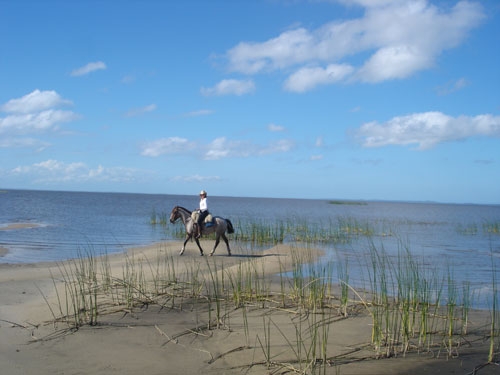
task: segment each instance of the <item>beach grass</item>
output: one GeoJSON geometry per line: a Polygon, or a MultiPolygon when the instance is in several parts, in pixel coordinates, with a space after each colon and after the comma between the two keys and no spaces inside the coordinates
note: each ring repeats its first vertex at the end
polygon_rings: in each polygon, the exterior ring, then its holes
{"type": "MultiPolygon", "coordinates": [[[[55,282],[58,306],[51,311],[55,322],[63,322],[71,328],[98,325],[102,316],[119,311],[130,311],[141,306],[155,305],[172,309],[183,309],[188,303],[191,309],[199,309],[200,326],[207,330],[231,330],[231,318],[237,310],[242,318],[246,347],[260,350],[264,361],[253,361],[248,366],[264,365],[268,368],[277,367],[292,372],[309,374],[326,372],[336,354],[332,353],[328,343],[336,320],[363,313],[371,317],[370,345],[374,358],[405,356],[408,352],[429,353],[445,353],[449,358],[459,355],[464,336],[468,334],[469,315],[474,299],[468,283],[461,285],[456,282],[452,265],[445,272],[428,266],[424,261],[412,255],[408,244],[401,242],[397,255],[387,253],[384,248],[369,240],[369,252],[358,261],[364,264],[368,283],[362,287],[351,285],[349,261],[338,253],[337,262],[318,260],[312,248],[319,238],[309,230],[304,234],[307,223],[299,222],[268,225],[263,222],[252,222],[248,226],[240,225],[239,241],[257,245],[281,243],[292,232],[304,239],[292,247],[288,258],[292,266],[281,264],[277,275],[270,275],[266,270],[266,264],[257,257],[244,258],[235,266],[227,267],[222,257],[206,258],[204,268],[199,262],[181,261],[179,257],[162,255],[161,249],[153,260],[139,253],[127,254],[120,274],[113,274],[108,254],[99,254],[91,247],[80,252],[77,259],[59,264],[58,268],[62,278],[62,287],[55,282]],[[273,321],[271,313],[276,310],[288,312],[296,335],[292,337],[273,321]],[[262,309],[262,329],[253,337],[248,322],[249,309],[262,309]],[[283,359],[283,352],[291,353],[293,359],[283,359]],[[278,350],[273,343],[278,339],[283,343],[278,350]]],[[[496,270],[492,281],[493,295],[489,327],[484,334],[490,341],[490,352],[485,354],[485,360],[492,363],[496,360],[499,344],[499,315],[496,270]]],[[[369,225],[345,217],[331,225],[331,238],[343,241],[350,236],[365,236],[370,240],[375,230],[369,225]]]]}

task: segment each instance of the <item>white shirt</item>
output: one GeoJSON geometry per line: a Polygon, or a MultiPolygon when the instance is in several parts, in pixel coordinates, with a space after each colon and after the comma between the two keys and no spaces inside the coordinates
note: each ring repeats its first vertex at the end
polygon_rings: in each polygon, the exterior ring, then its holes
{"type": "Polygon", "coordinates": [[[200,211],[203,212],[207,210],[208,209],[207,202],[207,198],[204,198],[200,199],[200,211]]]}

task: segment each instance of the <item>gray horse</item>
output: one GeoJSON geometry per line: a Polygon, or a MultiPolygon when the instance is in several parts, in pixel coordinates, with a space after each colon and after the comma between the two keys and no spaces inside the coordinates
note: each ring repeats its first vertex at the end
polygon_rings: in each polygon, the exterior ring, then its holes
{"type": "MultiPolygon", "coordinates": [[[[226,243],[228,255],[231,256],[231,251],[229,245],[228,239],[225,234],[226,230],[228,234],[234,233],[234,229],[230,220],[215,216],[213,218],[212,225],[208,226],[204,224],[202,227],[202,235],[214,233],[216,234],[216,241],[213,249],[209,256],[213,255],[222,237],[225,243],[226,243]]],[[[188,240],[194,238],[202,256],[204,255],[203,250],[198,239],[195,237],[195,223],[191,216],[192,212],[181,206],[175,206],[172,210],[170,217],[170,221],[173,225],[177,219],[181,218],[186,230],[186,237],[179,255],[184,253],[186,244],[188,240]]]]}

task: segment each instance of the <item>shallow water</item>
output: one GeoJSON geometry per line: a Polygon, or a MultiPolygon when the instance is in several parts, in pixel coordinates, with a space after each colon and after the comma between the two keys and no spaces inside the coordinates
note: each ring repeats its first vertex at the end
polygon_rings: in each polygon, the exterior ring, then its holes
{"type": "MultiPolygon", "coordinates": [[[[230,218],[235,226],[258,220],[269,222],[280,221],[303,222],[312,227],[325,227],[346,220],[371,227],[374,233],[369,236],[353,236],[349,242],[321,245],[326,252],[325,261],[337,262],[348,259],[350,282],[361,285],[366,282],[366,268],[370,266],[370,258],[374,248],[393,258],[408,250],[419,263],[447,275],[450,271],[458,283],[469,281],[476,291],[491,289],[492,274],[500,269],[500,205],[470,205],[393,202],[363,202],[359,204],[332,204],[326,200],[216,197],[208,197],[212,214],[230,218]]],[[[169,231],[158,225],[150,225],[152,211],[168,215],[175,204],[194,210],[198,203],[197,196],[37,191],[8,190],[0,192],[0,229],[0,247],[9,251],[0,258],[0,263],[25,263],[60,260],[76,257],[82,252],[107,253],[118,252],[130,247],[173,239],[169,231]],[[5,230],[5,226],[17,223],[36,224],[30,228],[5,230]]],[[[222,244],[219,251],[226,252],[222,244]]]]}

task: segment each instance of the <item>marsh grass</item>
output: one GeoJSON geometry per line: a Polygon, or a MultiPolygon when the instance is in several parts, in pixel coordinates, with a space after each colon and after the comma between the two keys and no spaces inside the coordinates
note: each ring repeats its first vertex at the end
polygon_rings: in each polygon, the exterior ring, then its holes
{"type": "MultiPolygon", "coordinates": [[[[256,218],[252,218],[245,220],[240,220],[234,223],[235,231],[231,238],[236,242],[245,243],[255,247],[260,247],[290,242],[310,244],[308,243],[329,244],[341,244],[350,243],[353,238],[358,238],[361,236],[371,236],[376,234],[376,229],[368,222],[362,222],[356,219],[349,217],[340,217],[335,219],[328,218],[319,222],[312,221],[306,218],[289,218],[285,220],[268,220],[256,218]]],[[[165,226],[168,235],[175,239],[185,238],[185,230],[183,225],[165,226]]],[[[153,212],[150,221],[155,226],[159,221],[157,212],[153,212]]],[[[382,235],[390,235],[390,231],[385,231],[382,235]]],[[[207,237],[213,239],[213,234],[207,237]]]]}
{"type": "Polygon", "coordinates": [[[382,247],[378,248],[371,243],[369,256],[370,260],[367,264],[367,272],[370,284],[367,289],[371,300],[363,303],[372,318],[372,344],[378,356],[388,357],[404,355],[411,350],[422,352],[435,350],[439,352],[443,349],[448,357],[457,356],[463,336],[467,334],[470,308],[474,304],[469,282],[459,285],[454,276],[453,268],[449,266],[446,274],[442,275],[439,269],[431,269],[412,255],[407,245],[401,244],[397,256],[387,254],[382,247]]]}
{"type": "MultiPolygon", "coordinates": [[[[454,278],[452,266],[444,276],[436,269],[431,269],[411,253],[408,244],[402,243],[397,254],[388,254],[382,246],[377,246],[370,240],[369,252],[364,259],[369,283],[361,290],[350,284],[349,262],[338,254],[336,262],[316,261],[310,246],[293,247],[288,258],[291,264],[291,272],[285,272],[289,267],[281,262],[276,290],[272,285],[272,277],[266,275],[265,263],[250,257],[227,269],[221,258],[204,258],[207,267],[202,268],[200,262],[179,260],[178,256],[165,256],[160,249],[152,261],[145,254],[126,254],[120,273],[114,274],[107,254],[97,256],[92,246],[79,252],[79,258],[58,265],[60,279],[53,277],[57,300],[55,308],[49,304],[54,320],[77,328],[83,325],[97,325],[103,315],[119,311],[131,311],[141,306],[155,305],[170,309],[184,309],[187,302],[197,313],[197,327],[201,330],[232,330],[232,317],[237,310],[241,316],[246,348],[250,348],[253,341],[265,360],[261,363],[268,368],[277,367],[286,371],[305,374],[325,373],[335,355],[328,344],[334,320],[348,318],[350,309],[358,314],[363,309],[371,316],[371,344],[375,358],[405,355],[410,351],[425,352],[446,352],[448,356],[456,356],[460,348],[460,339],[467,333],[469,314],[473,301],[469,284],[459,285],[454,278]],[[263,310],[262,329],[253,339],[248,319],[249,308],[263,310]],[[293,337],[272,320],[272,311],[285,311],[289,313],[294,333],[293,337]],[[274,344],[278,339],[285,344],[277,348],[274,344]],[[291,353],[291,359],[284,356],[291,353]]],[[[489,362],[494,361],[499,342],[498,288],[494,270],[491,322],[488,334],[490,341],[489,362]]],[[[336,226],[341,232],[368,236],[373,230],[359,223],[348,221],[336,226]]],[[[284,230],[274,227],[265,235],[280,239],[284,230]]]]}
{"type": "Polygon", "coordinates": [[[483,229],[486,233],[491,234],[500,234],[500,222],[487,222],[483,224],[483,229]]]}
{"type": "Polygon", "coordinates": [[[464,235],[475,235],[479,234],[482,228],[483,233],[493,235],[500,235],[500,222],[491,221],[489,222],[485,222],[480,226],[475,223],[464,225],[457,225],[457,233],[464,235]]]}
{"type": "Polygon", "coordinates": [[[153,209],[150,215],[150,224],[153,225],[157,225],[166,226],[168,222],[167,220],[168,216],[166,212],[157,212],[153,207],[153,209]]]}
{"type": "Polygon", "coordinates": [[[492,262],[492,303],[490,312],[491,316],[491,321],[489,337],[489,344],[488,363],[494,363],[496,358],[495,358],[497,354],[495,350],[498,352],[500,349],[500,328],[500,314],[498,302],[499,293],[497,277],[497,270],[493,256],[493,250],[491,254],[492,262]]]}

